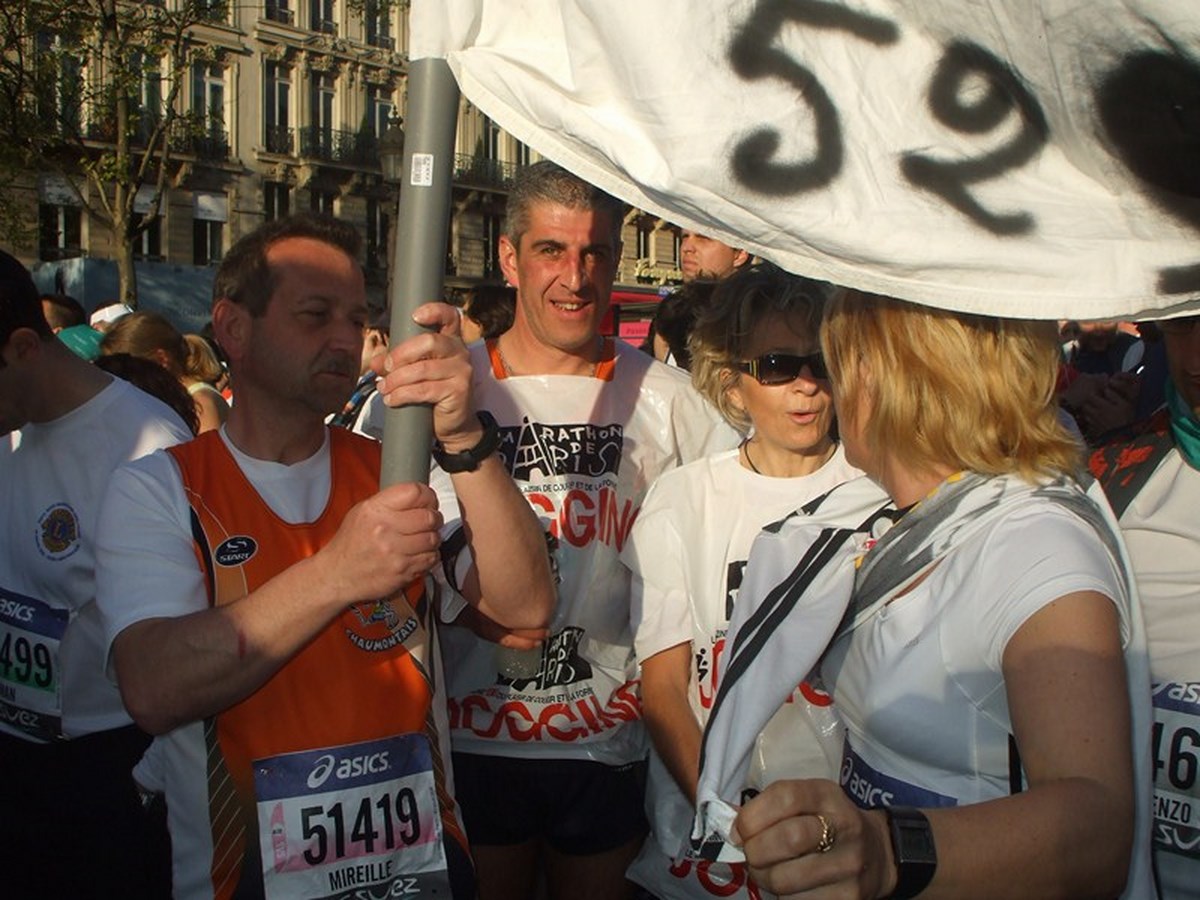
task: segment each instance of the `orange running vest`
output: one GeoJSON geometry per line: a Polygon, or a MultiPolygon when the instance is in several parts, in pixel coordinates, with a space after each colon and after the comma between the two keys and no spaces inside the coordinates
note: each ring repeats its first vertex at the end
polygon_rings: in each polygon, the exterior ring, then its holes
{"type": "MultiPolygon", "coordinates": [[[[406,587],[403,599],[358,603],[346,609],[255,693],[204,724],[208,755],[208,795],[214,852],[211,875],[216,898],[233,897],[243,879],[259,879],[260,861],[252,761],[298,751],[338,746],[411,733],[425,734],[431,744],[443,832],[465,852],[466,842],[445,785],[442,741],[431,716],[432,691],[426,665],[411,654],[407,645],[422,639],[428,652],[431,614],[422,579],[406,587]]],[[[342,429],[330,429],[331,492],[323,513],[312,523],[290,524],[277,517],[246,478],[216,430],[168,450],[177,462],[190,506],[196,560],[205,574],[210,605],[219,606],[239,600],[302,558],[312,556],[333,537],[350,507],[378,491],[380,444],[342,429]]]]}

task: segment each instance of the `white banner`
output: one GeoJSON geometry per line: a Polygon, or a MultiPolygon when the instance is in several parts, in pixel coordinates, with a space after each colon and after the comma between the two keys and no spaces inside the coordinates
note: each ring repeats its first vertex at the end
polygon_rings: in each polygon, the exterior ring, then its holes
{"type": "Polygon", "coordinates": [[[945,308],[1051,319],[1160,316],[1200,305],[1200,2],[1194,0],[504,0],[414,0],[411,56],[446,56],[464,94],[518,139],[635,206],[754,252],[798,273],[945,308]]]}

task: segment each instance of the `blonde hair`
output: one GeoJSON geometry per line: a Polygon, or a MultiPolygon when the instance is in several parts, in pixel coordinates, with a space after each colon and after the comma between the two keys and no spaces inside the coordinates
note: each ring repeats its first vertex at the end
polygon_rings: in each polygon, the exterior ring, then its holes
{"type": "Polygon", "coordinates": [[[188,350],[185,368],[186,374],[214,386],[221,378],[224,372],[220,362],[212,348],[206,340],[199,335],[190,333],[183,336],[188,350]]]}
{"type": "Polygon", "coordinates": [[[760,322],[772,315],[798,318],[815,345],[819,334],[822,311],[829,286],[825,283],[790,274],[769,263],[757,263],[740,268],[718,283],[707,304],[701,306],[687,343],[691,358],[690,370],[693,386],[714,405],[728,423],[743,434],[750,432],[752,423],[746,411],[731,401],[729,391],[744,375],[735,366],[745,360],[745,346],[760,322]]]}
{"type": "Polygon", "coordinates": [[[114,323],[105,334],[100,346],[102,354],[124,353],[158,362],[157,352],[161,350],[167,359],[166,368],[177,377],[182,377],[186,370],[188,351],[187,345],[182,335],[170,321],[159,313],[138,311],[123,316],[114,323]]]}
{"type": "Polygon", "coordinates": [[[1055,395],[1058,355],[1055,323],[1011,319],[946,311],[848,289],[830,302],[822,332],[822,346],[844,422],[862,409],[854,400],[866,393],[868,414],[862,429],[866,445],[873,450],[886,447],[898,464],[922,472],[945,466],[989,475],[1015,473],[1032,482],[1048,476],[1077,474],[1082,461],[1082,449],[1059,420],[1055,395]]]}

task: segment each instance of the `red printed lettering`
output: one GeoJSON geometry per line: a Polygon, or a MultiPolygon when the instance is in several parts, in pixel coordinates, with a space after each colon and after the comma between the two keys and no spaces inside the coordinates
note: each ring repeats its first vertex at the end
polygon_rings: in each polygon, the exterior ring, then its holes
{"type": "Polygon", "coordinates": [[[703,709],[711,709],[717,690],[717,675],[720,661],[727,640],[722,636],[712,646],[711,663],[706,681],[698,683],[700,702],[703,709]]]}
{"type": "Polygon", "coordinates": [[[550,514],[550,534],[576,547],[583,548],[597,540],[620,551],[628,537],[638,512],[632,500],[620,501],[615,490],[610,487],[603,487],[594,492],[572,489],[561,495],[561,507],[555,502],[559,495],[549,495],[542,493],[527,493],[525,498],[539,512],[550,514]]]}
{"type": "Polygon", "coordinates": [[[833,705],[833,697],[828,693],[816,687],[805,681],[798,686],[801,693],[808,702],[814,706],[821,707],[828,707],[833,705]]]}
{"type": "Polygon", "coordinates": [[[744,887],[749,900],[762,900],[755,882],[749,877],[745,863],[714,864],[708,860],[700,860],[694,864],[692,860],[684,858],[671,864],[668,871],[674,877],[687,880],[693,873],[697,884],[710,896],[726,898],[736,896],[744,887]]]}
{"type": "Polygon", "coordinates": [[[602,707],[594,693],[572,701],[535,704],[536,716],[527,703],[511,700],[505,701],[493,707],[488,697],[476,694],[459,700],[449,700],[448,707],[451,731],[468,733],[481,738],[497,738],[503,727],[509,739],[522,742],[543,740],[572,742],[619,727],[622,723],[638,721],[642,716],[636,680],[622,684],[602,707]]]}

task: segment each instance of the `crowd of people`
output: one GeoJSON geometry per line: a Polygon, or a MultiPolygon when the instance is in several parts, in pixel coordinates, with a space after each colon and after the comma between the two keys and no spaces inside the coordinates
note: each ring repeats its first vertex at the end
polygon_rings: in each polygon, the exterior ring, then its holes
{"type": "Polygon", "coordinates": [[[423,332],[392,343],[387,315],[367,308],[359,234],[331,216],[287,216],[241,237],[214,278],[211,344],[155,314],[108,307],[90,323],[71,297],[39,295],[27,270],[5,253],[0,259],[0,753],[0,845],[9,896],[159,898],[423,896],[490,900],[743,897],[1200,897],[1200,622],[1195,614],[1200,538],[1191,501],[1200,461],[1200,316],[1166,320],[1139,336],[1087,323],[1065,341],[1055,324],[947,312],[791,275],[739,249],[688,230],[682,244],[684,287],[663,302],[644,351],[601,333],[621,252],[622,203],[555,164],[528,165],[513,183],[498,251],[505,287],[481,290],[463,310],[431,302],[412,313],[423,332]],[[433,430],[429,484],[380,484],[382,422],[389,407],[427,405],[433,430]]]}

